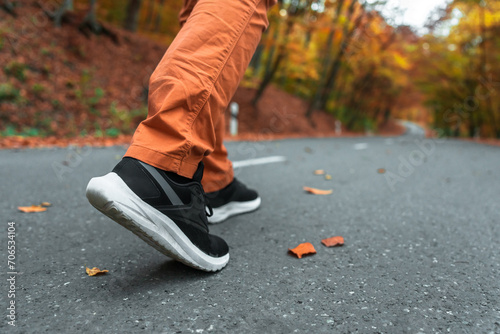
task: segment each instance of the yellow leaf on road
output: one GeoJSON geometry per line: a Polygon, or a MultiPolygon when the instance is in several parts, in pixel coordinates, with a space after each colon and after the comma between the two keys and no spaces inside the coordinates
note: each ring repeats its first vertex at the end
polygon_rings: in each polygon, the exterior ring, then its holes
{"type": "Polygon", "coordinates": [[[48,210],[46,208],[41,206],[42,205],[34,205],[30,206],[19,206],[18,209],[19,210],[22,212],[28,213],[43,212],[48,210]]]}
{"type": "Polygon", "coordinates": [[[86,273],[90,276],[95,276],[100,274],[104,274],[110,271],[107,270],[100,270],[99,268],[95,267],[94,267],[91,269],[87,267],[86,268],[86,273]]]}
{"type": "Polygon", "coordinates": [[[332,247],[341,246],[344,244],[344,238],[341,236],[336,236],[321,240],[321,243],[326,246],[328,247],[332,247]]]}

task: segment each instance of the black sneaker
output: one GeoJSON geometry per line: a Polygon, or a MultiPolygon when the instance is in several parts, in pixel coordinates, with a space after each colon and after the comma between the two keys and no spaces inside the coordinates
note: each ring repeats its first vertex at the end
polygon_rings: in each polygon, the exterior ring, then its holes
{"type": "Polygon", "coordinates": [[[216,271],[222,269],[229,261],[228,247],[225,241],[219,237],[209,234],[207,223],[205,196],[201,183],[203,172],[203,164],[201,163],[192,180],[156,168],[132,158],[125,157],[111,172],[104,176],[91,179],[87,187],[86,195],[90,203],[100,211],[121,225],[130,230],[150,245],[166,255],[191,267],[206,271],[216,271]]]}
{"type": "Polygon", "coordinates": [[[209,223],[219,223],[232,216],[256,210],[261,205],[261,199],[256,191],[249,189],[235,178],[227,187],[219,191],[206,194],[210,205],[213,210],[213,214],[208,219],[209,223]]]}

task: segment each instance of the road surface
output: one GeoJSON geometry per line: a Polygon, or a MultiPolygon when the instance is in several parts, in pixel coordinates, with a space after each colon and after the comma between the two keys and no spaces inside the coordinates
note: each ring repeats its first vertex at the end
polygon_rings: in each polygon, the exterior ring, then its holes
{"type": "Polygon", "coordinates": [[[260,210],[211,227],[211,232],[224,238],[230,246],[231,260],[226,268],[215,274],[199,272],[167,258],[91,207],[85,199],[85,186],[91,177],[107,173],[120,159],[126,148],[0,150],[0,207],[3,227],[0,239],[2,250],[1,269],[3,276],[0,295],[3,317],[0,332],[27,333],[136,333],[141,330],[158,333],[500,333],[500,148],[453,140],[425,140],[418,132],[397,138],[339,138],[283,140],[266,142],[233,142],[228,144],[230,156],[237,163],[236,176],[261,194],[263,202],[260,210]],[[7,275],[8,222],[15,222],[15,275],[7,275]],[[318,254],[298,259],[286,251],[303,242],[312,242],[318,254]],[[53,204],[46,212],[29,214],[16,211],[18,206],[37,204],[46,201],[53,204]],[[344,247],[325,248],[320,239],[338,235],[345,237],[344,247]],[[301,190],[303,186],[334,190],[330,196],[311,196],[301,190]],[[110,270],[105,276],[88,277],[85,272],[85,266],[110,270]],[[8,325],[9,303],[15,299],[15,327],[8,325]],[[15,298],[8,297],[10,276],[15,276],[15,298]],[[333,177],[330,181],[312,173],[321,168],[333,177]]]}

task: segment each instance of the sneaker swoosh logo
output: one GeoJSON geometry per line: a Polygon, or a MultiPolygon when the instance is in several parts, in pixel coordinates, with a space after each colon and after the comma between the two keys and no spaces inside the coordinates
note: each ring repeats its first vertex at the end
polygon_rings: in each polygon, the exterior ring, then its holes
{"type": "Polygon", "coordinates": [[[159,210],[177,224],[185,224],[200,230],[206,233],[207,232],[206,226],[201,223],[199,223],[203,220],[201,218],[197,219],[197,217],[193,217],[187,212],[180,211],[174,212],[169,212],[166,210],[159,210]]]}
{"type": "Polygon", "coordinates": [[[182,205],[184,204],[180,199],[173,189],[154,167],[144,163],[142,161],[138,161],[150,174],[156,181],[160,186],[167,196],[173,205],[182,205]]]}

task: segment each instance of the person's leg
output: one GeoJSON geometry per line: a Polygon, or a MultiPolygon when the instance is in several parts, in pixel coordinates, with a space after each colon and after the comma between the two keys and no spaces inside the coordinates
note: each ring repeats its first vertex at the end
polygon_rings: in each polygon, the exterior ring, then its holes
{"type": "MultiPolygon", "coordinates": [[[[207,198],[213,210],[213,214],[207,218],[210,223],[220,223],[233,216],[253,211],[260,206],[261,200],[257,192],[252,189],[247,188],[244,184],[235,179],[232,164],[228,157],[228,153],[223,142],[225,134],[225,119],[223,115],[215,125],[215,146],[212,153],[207,156],[204,156],[203,161],[205,167],[203,177],[202,184],[207,195],[207,198]]],[[[179,20],[182,27],[186,22],[198,0],[184,0],[184,6],[179,15],[179,20]]]]}
{"type": "Polygon", "coordinates": [[[203,157],[212,153],[216,144],[215,126],[235,92],[241,79],[258,44],[263,30],[268,26],[267,9],[275,0],[247,0],[243,1],[225,0],[199,0],[193,8],[183,27],[169,48],[150,79],[149,105],[148,118],[139,125],[126,156],[135,158],[158,168],[169,171],[188,178],[192,177],[203,157]]]}
{"type": "MultiPolygon", "coordinates": [[[[233,181],[234,175],[232,164],[228,157],[227,151],[223,143],[223,140],[225,132],[225,120],[222,114],[214,126],[214,131],[216,140],[213,152],[209,155],[203,157],[204,171],[202,183],[204,190],[208,193],[218,191],[224,188],[233,181]]],[[[181,10],[179,14],[179,21],[181,28],[185,24],[198,0],[184,0],[183,8],[181,10]]]]}
{"type": "Polygon", "coordinates": [[[209,155],[204,157],[203,161],[205,168],[202,183],[206,193],[208,201],[213,211],[212,215],[208,217],[208,222],[213,223],[220,223],[233,216],[253,211],[257,209],[261,204],[261,200],[257,192],[246,187],[245,185],[235,178],[231,162],[228,158],[228,154],[223,142],[225,127],[224,117],[220,117],[220,122],[215,126],[216,140],[216,144],[213,152],[209,155]]]}
{"type": "Polygon", "coordinates": [[[224,116],[221,116],[219,121],[215,127],[215,134],[216,140],[213,152],[209,155],[204,157],[202,161],[204,162],[205,170],[202,182],[205,192],[209,193],[218,191],[224,188],[233,181],[234,175],[232,164],[228,157],[228,153],[223,143],[225,128],[224,116]]]}
{"type": "Polygon", "coordinates": [[[195,268],[210,271],[222,269],[229,260],[228,248],[224,240],[208,233],[204,196],[201,182],[203,171],[202,158],[214,151],[217,142],[215,125],[234,93],[267,24],[266,12],[273,0],[200,0],[194,6],[182,29],[167,51],[150,80],[149,111],[147,119],[139,125],[126,156],[111,173],[91,180],[87,188],[87,196],[92,205],[139,236],[151,245],[167,255],[195,268]]]}
{"type": "MultiPolygon", "coordinates": [[[[214,129],[216,140],[213,152],[209,155],[203,157],[204,170],[202,184],[206,193],[218,191],[224,188],[233,181],[234,174],[231,161],[228,158],[227,151],[223,143],[223,140],[225,132],[225,120],[222,114],[215,124],[214,129]]],[[[182,28],[191,14],[195,5],[197,4],[198,0],[184,0],[183,7],[179,14],[179,23],[182,28]]]]}

